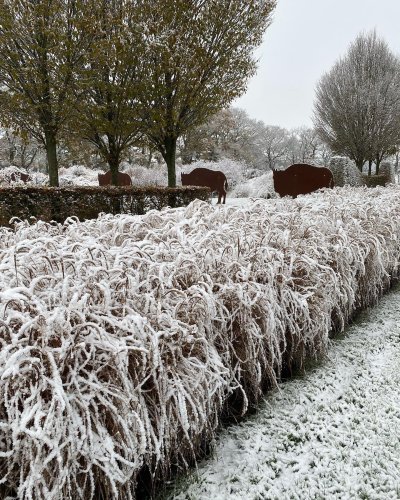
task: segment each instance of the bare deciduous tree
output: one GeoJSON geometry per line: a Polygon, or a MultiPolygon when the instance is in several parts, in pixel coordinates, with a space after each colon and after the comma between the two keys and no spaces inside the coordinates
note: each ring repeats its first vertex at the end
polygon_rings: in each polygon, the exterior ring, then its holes
{"type": "Polygon", "coordinates": [[[263,155],[265,156],[266,164],[270,169],[275,169],[280,162],[284,162],[288,154],[289,142],[288,143],[289,135],[287,129],[277,126],[273,126],[269,125],[264,128],[264,132],[262,144],[263,155]]]}
{"type": "Polygon", "coordinates": [[[243,162],[255,168],[262,168],[265,164],[263,145],[265,133],[265,126],[263,122],[251,119],[244,110],[237,108],[230,108],[219,111],[203,124],[187,131],[182,137],[182,147],[179,149],[183,163],[189,163],[194,160],[217,161],[224,157],[243,162]]]}
{"type": "Polygon", "coordinates": [[[378,38],[375,31],[361,35],[351,44],[347,54],[336,62],[332,69],[322,77],[317,86],[314,117],[317,130],[320,136],[336,154],[343,154],[354,160],[360,170],[366,161],[370,163],[375,162],[378,171],[381,160],[392,153],[400,138],[400,60],[392,53],[384,40],[378,38]]]}
{"type": "Polygon", "coordinates": [[[7,166],[14,165],[22,169],[27,169],[31,168],[39,157],[41,152],[41,148],[37,141],[32,137],[27,137],[23,139],[11,129],[5,129],[0,137],[0,164],[3,166],[7,166]]]}
{"type": "Polygon", "coordinates": [[[218,112],[203,124],[190,130],[182,136],[180,152],[183,163],[189,163],[194,160],[201,160],[216,161],[224,157],[240,161],[257,170],[268,168],[272,169],[286,167],[293,163],[311,162],[326,165],[331,155],[328,147],[324,145],[313,128],[302,127],[290,130],[278,126],[266,125],[260,121],[250,118],[244,110],[236,108],[229,108],[218,112]]]}

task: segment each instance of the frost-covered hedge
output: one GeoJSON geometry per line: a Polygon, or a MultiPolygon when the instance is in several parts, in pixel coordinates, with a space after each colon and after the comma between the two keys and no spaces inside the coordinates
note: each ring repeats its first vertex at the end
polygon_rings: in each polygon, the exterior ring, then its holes
{"type": "Polygon", "coordinates": [[[380,175],[386,175],[388,180],[387,179],[387,183],[396,183],[396,177],[395,166],[392,162],[388,161],[383,161],[380,166],[379,171],[380,175]]]}
{"type": "Polygon", "coordinates": [[[333,174],[335,186],[339,187],[348,186],[363,186],[365,183],[363,175],[357,167],[354,161],[347,157],[343,156],[333,156],[329,162],[329,168],[333,174]]]}
{"type": "Polygon", "coordinates": [[[13,231],[0,227],[0,499],[15,490],[21,499],[93,498],[133,499],[138,474],[146,468],[156,477],[166,473],[177,462],[184,467],[214,435],[222,412],[245,410],[260,398],[263,387],[276,385],[283,370],[302,365],[307,356],[318,357],[327,351],[330,330],[341,330],[355,310],[376,302],[398,272],[400,252],[400,189],[393,186],[371,190],[366,188],[331,190],[295,199],[259,200],[243,209],[195,201],[186,208],[152,211],[143,216],[106,215],[82,224],[71,218],[62,225],[18,223],[13,231]]]}
{"type": "Polygon", "coordinates": [[[364,174],[363,176],[365,181],[365,183],[368,187],[385,186],[390,183],[396,183],[395,168],[392,162],[387,161],[383,161],[380,166],[379,174],[374,174],[370,176],[364,174]]]}
{"type": "Polygon", "coordinates": [[[390,177],[388,174],[384,173],[383,174],[379,173],[381,174],[374,174],[370,176],[365,174],[363,175],[365,183],[365,185],[371,188],[373,188],[379,186],[386,186],[390,181],[390,177]]]}
{"type": "Polygon", "coordinates": [[[98,176],[99,173],[103,174],[105,172],[100,170],[87,168],[85,165],[81,165],[73,165],[69,167],[61,167],[59,170],[59,178],[60,186],[69,186],[73,185],[88,186],[92,185],[97,186],[99,185],[98,176]]]}
{"type": "Polygon", "coordinates": [[[167,186],[168,184],[167,169],[165,165],[148,167],[132,164],[124,163],[122,171],[128,173],[131,177],[132,181],[134,185],[145,186],[155,185],[160,186],[167,186]]]}

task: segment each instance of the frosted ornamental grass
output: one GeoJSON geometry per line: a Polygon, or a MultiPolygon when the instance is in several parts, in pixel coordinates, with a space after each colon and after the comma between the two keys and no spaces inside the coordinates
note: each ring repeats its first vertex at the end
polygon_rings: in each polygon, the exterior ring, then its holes
{"type": "Polygon", "coordinates": [[[247,208],[216,207],[197,201],[185,208],[150,212],[143,216],[107,215],[82,223],[71,217],[62,225],[17,223],[14,231],[0,228],[0,486],[6,492],[15,488],[20,498],[94,498],[102,495],[108,498],[133,498],[137,476],[145,464],[157,477],[166,477],[172,464],[189,465],[204,444],[215,435],[221,413],[238,412],[243,414],[261,398],[262,388],[278,384],[282,371],[301,366],[307,356],[321,357],[328,349],[330,329],[341,330],[355,311],[376,301],[398,273],[400,218],[399,190],[395,186],[384,189],[348,188],[327,191],[296,199],[258,200],[247,208]]]}

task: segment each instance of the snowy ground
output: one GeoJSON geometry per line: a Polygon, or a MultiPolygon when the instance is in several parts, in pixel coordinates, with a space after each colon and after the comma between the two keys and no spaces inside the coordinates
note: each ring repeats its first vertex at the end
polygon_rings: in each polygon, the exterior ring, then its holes
{"type": "Polygon", "coordinates": [[[328,359],[302,377],[283,383],[280,390],[268,395],[256,416],[237,426],[233,426],[221,433],[214,457],[199,466],[198,473],[184,480],[171,497],[177,500],[203,500],[332,499],[400,499],[400,286],[386,296],[377,307],[362,314],[353,326],[347,329],[346,337],[332,342],[328,359]]]}

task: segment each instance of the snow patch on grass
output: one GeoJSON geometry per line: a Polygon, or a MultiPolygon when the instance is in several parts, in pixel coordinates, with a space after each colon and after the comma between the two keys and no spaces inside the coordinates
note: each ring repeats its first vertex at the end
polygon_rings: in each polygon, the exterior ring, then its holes
{"type": "Polygon", "coordinates": [[[246,498],[275,499],[308,498],[351,499],[358,498],[383,500],[400,497],[400,481],[398,472],[400,463],[400,448],[398,438],[400,430],[399,399],[400,347],[400,287],[384,298],[380,306],[363,314],[348,330],[345,338],[332,342],[327,359],[319,366],[307,372],[305,376],[287,382],[266,397],[257,414],[238,426],[233,426],[221,433],[213,457],[199,465],[197,473],[190,476],[168,497],[176,500],[191,499],[239,500],[246,498]]]}

